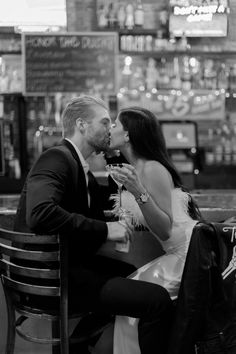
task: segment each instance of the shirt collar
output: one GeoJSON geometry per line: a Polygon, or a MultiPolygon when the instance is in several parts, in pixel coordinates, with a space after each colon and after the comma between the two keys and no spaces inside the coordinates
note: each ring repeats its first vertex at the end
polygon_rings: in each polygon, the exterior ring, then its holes
{"type": "Polygon", "coordinates": [[[89,170],[89,165],[85,160],[82,154],[78,148],[70,139],[66,138],[64,139],[67,140],[74,148],[79,158],[85,173],[87,174],[89,170]]]}

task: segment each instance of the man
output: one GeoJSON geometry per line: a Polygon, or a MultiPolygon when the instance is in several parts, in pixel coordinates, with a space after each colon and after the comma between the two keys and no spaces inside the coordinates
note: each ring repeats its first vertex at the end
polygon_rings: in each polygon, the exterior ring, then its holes
{"type": "Polygon", "coordinates": [[[131,230],[126,226],[118,222],[105,222],[103,212],[100,207],[100,199],[96,182],[91,173],[87,171],[88,166],[85,160],[95,151],[98,152],[104,150],[109,146],[111,121],[106,105],[102,100],[87,96],[72,99],[66,107],[62,115],[63,133],[64,138],[60,144],[45,151],[35,163],[28,175],[20,200],[15,223],[15,229],[19,231],[32,231],[38,233],[54,234],[59,233],[68,236],[69,250],[69,305],[95,310],[103,311],[109,314],[125,315],[140,318],[139,327],[139,339],[142,353],[149,354],[156,352],[157,348],[162,352],[163,341],[171,303],[168,293],[160,286],[143,282],[120,277],[116,269],[111,269],[111,265],[108,260],[102,264],[97,262],[96,253],[103,243],[109,241],[121,241],[127,239],[130,235],[131,230]]]}

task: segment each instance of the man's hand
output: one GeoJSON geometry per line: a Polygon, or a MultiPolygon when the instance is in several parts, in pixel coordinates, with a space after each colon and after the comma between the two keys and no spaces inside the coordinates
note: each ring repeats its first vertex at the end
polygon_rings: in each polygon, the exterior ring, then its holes
{"type": "Polygon", "coordinates": [[[108,229],[108,233],[107,240],[111,241],[120,242],[125,242],[132,239],[131,238],[133,231],[134,231],[132,226],[127,223],[123,222],[107,222],[108,229]]]}

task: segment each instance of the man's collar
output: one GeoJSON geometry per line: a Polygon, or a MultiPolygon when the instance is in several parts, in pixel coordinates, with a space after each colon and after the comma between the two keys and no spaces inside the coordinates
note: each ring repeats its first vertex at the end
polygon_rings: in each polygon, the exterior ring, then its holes
{"type": "Polygon", "coordinates": [[[87,172],[88,174],[89,169],[89,165],[85,160],[82,154],[76,145],[76,144],[73,143],[70,139],[66,138],[64,139],[67,140],[74,148],[79,158],[83,168],[86,174],[87,172]]]}

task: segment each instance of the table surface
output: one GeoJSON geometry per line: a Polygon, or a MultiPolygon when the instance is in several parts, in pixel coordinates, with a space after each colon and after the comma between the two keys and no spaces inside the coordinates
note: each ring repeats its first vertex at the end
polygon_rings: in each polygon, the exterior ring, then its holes
{"type": "Polygon", "coordinates": [[[115,242],[108,241],[99,249],[98,254],[107,257],[134,265],[137,268],[139,268],[145,264],[158,257],[165,253],[164,252],[159,242],[150,232],[146,231],[135,231],[133,241],[130,246],[130,249],[128,253],[121,252],[115,251],[115,242]]]}

